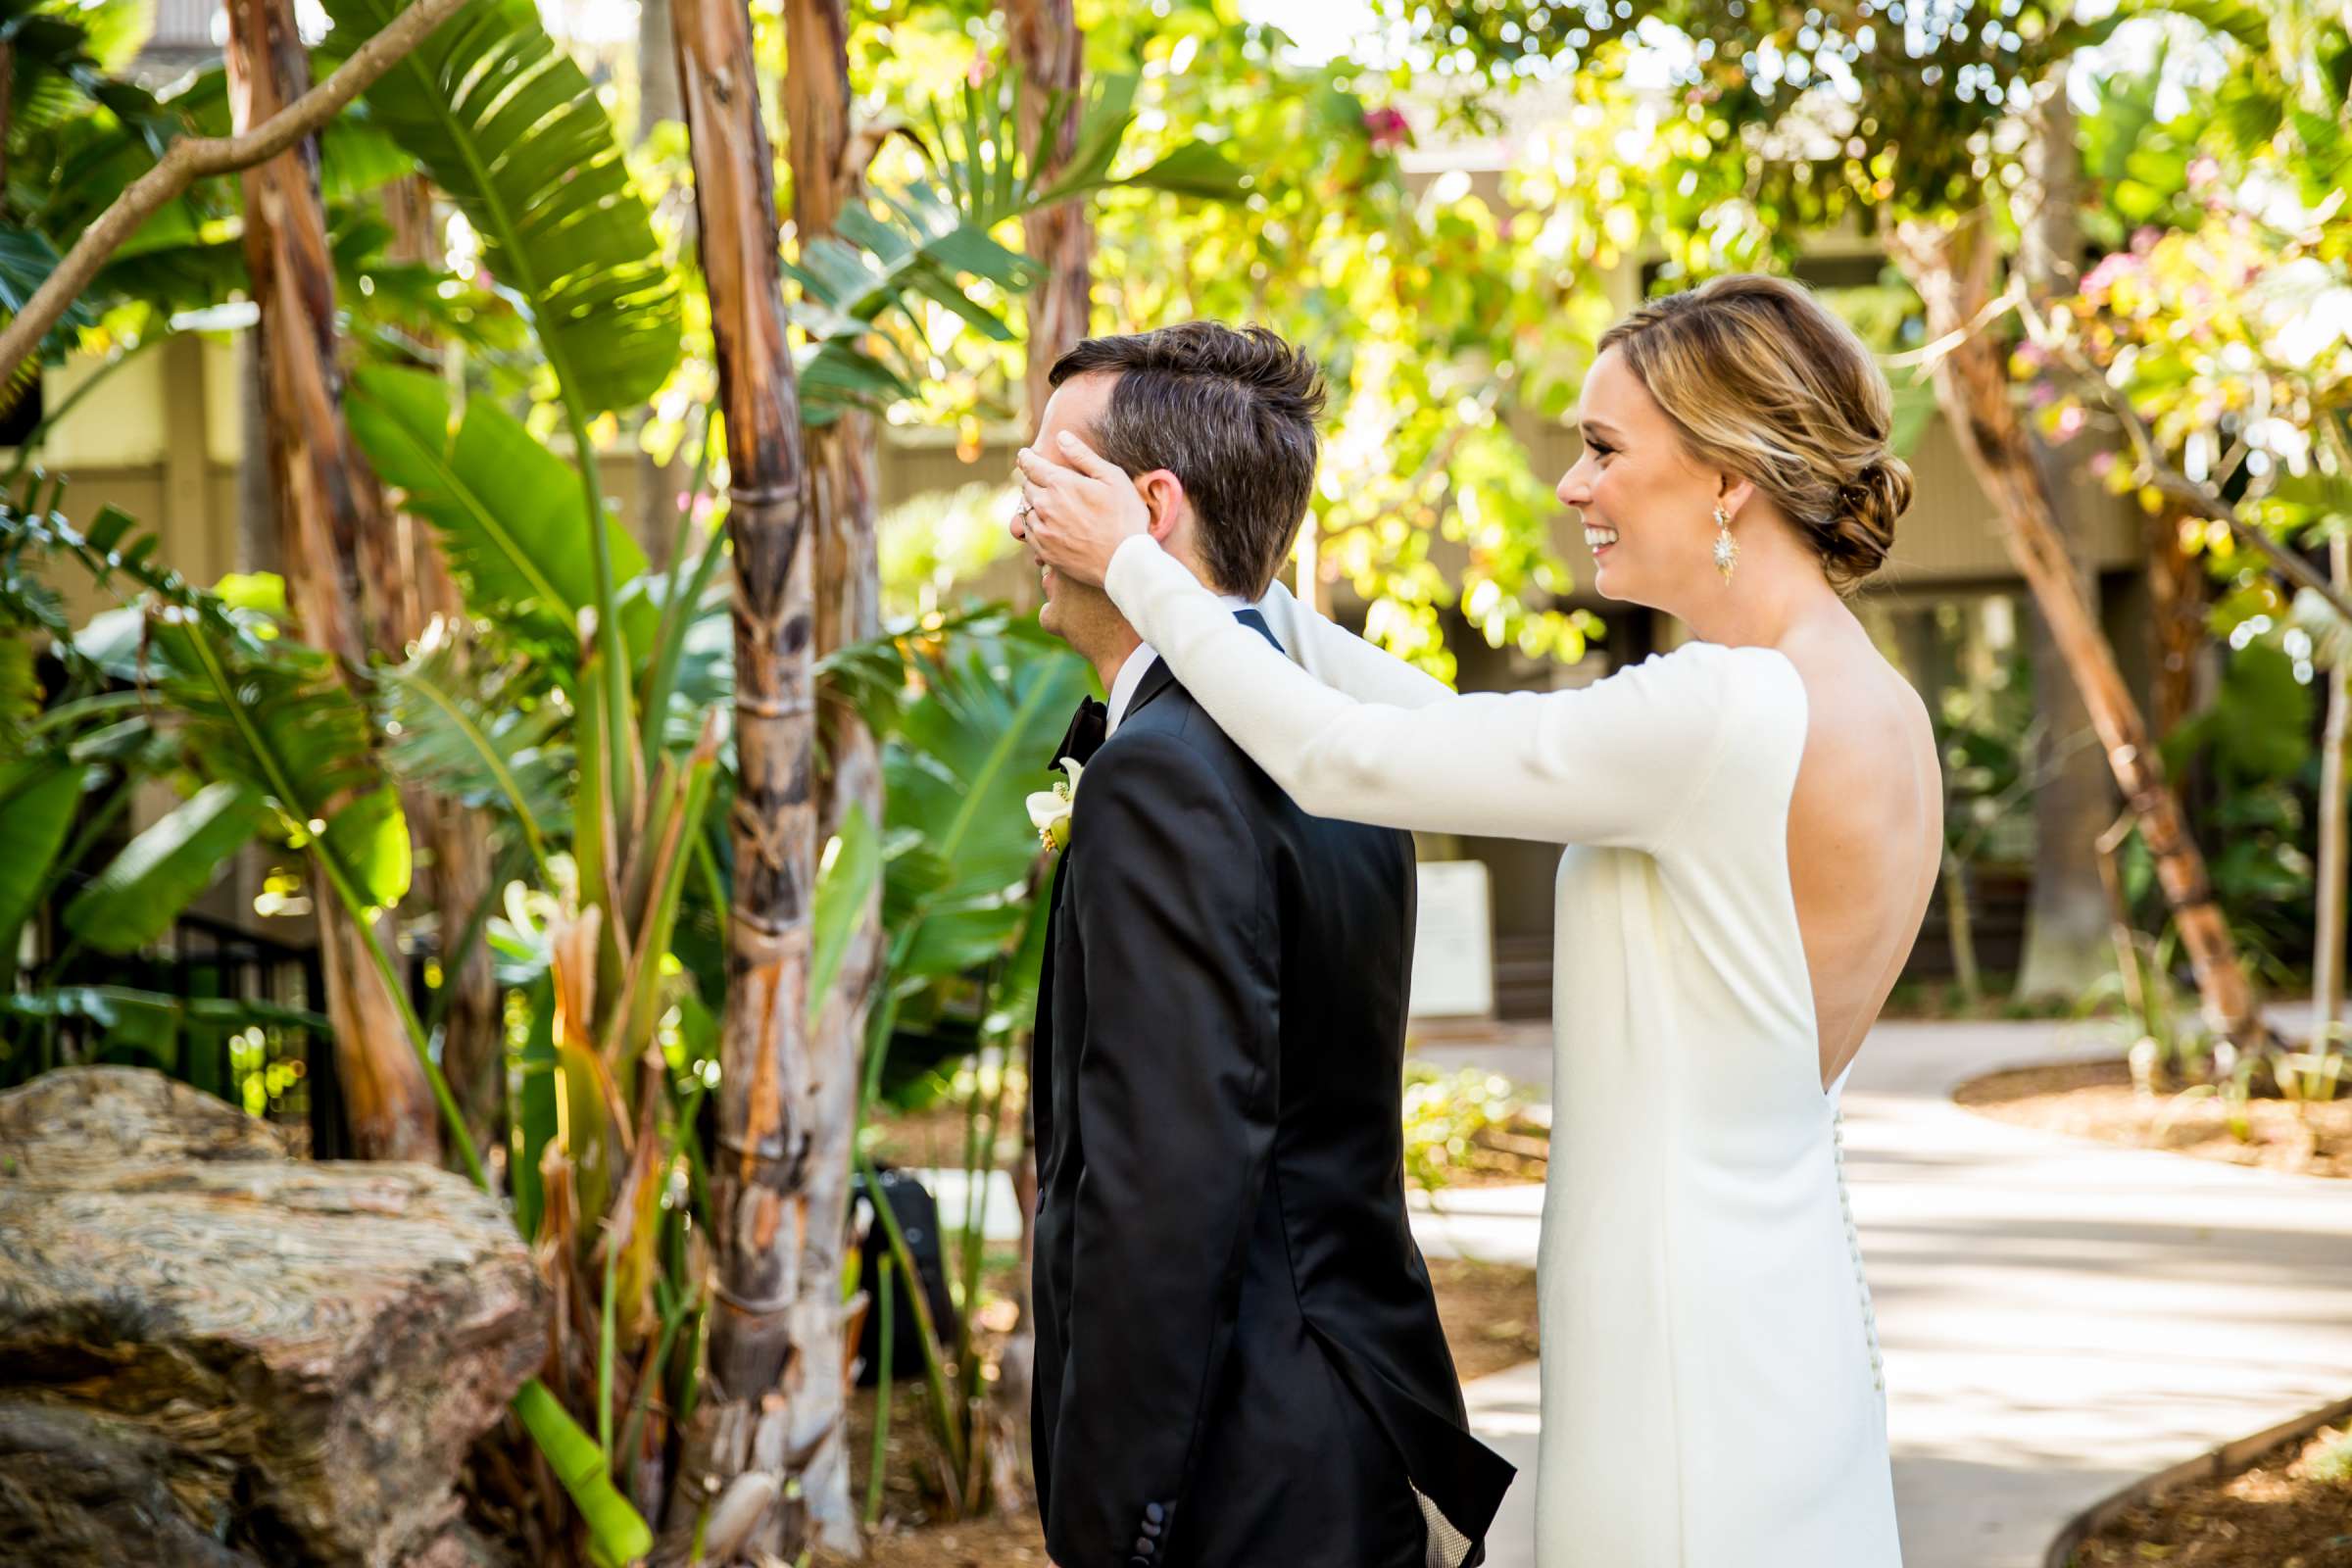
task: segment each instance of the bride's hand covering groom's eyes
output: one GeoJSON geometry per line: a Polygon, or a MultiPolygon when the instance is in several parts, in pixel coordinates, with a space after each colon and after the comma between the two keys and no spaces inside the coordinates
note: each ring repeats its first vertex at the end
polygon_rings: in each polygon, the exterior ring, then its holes
{"type": "Polygon", "coordinates": [[[1066,431],[1058,433],[1059,461],[1028,446],[1015,455],[1025,507],[1022,518],[1026,537],[1038,559],[1071,580],[1092,584],[1102,583],[1113,552],[1129,537],[1150,532],[1151,513],[1132,476],[1092,450],[1082,439],[1066,431]]]}

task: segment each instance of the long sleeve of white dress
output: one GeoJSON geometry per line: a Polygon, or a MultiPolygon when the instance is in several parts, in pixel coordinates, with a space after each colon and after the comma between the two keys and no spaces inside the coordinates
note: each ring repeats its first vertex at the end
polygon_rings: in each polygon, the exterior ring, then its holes
{"type": "Polygon", "coordinates": [[[1380,649],[1328,619],[1276,580],[1256,605],[1271,630],[1293,661],[1322,683],[1356,700],[1404,708],[1420,708],[1454,696],[1452,689],[1411,664],[1380,649]]]}
{"type": "Polygon", "coordinates": [[[1581,689],[1542,693],[1455,694],[1323,621],[1357,651],[1317,630],[1295,600],[1284,607],[1299,661],[1296,665],[1236,620],[1189,571],[1146,535],[1121,544],[1106,570],[1105,589],[1139,634],[1156,650],[1204,709],[1295,801],[1311,813],[1404,828],[1650,849],[1666,839],[1723,760],[1727,648],[1692,643],[1581,689]]]}

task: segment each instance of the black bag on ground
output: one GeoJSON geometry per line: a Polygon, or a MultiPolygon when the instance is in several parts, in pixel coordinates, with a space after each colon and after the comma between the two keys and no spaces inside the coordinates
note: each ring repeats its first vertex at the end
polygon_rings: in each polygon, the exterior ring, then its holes
{"type": "MultiPolygon", "coordinates": [[[[933,1323],[944,1347],[954,1343],[956,1321],[946,1275],[937,1201],[914,1176],[888,1166],[875,1166],[878,1184],[904,1236],[929,1304],[933,1323]]],[[[888,1233],[879,1216],[870,1211],[872,1200],[861,1173],[853,1176],[852,1199],[854,1215],[859,1202],[867,1204],[859,1277],[870,1299],[858,1346],[860,1387],[872,1387],[879,1381],[881,1318],[878,1281],[883,1261],[892,1254],[888,1233]]],[[[895,1382],[923,1376],[921,1334],[903,1273],[894,1278],[891,1321],[893,1377],[895,1382]]]]}

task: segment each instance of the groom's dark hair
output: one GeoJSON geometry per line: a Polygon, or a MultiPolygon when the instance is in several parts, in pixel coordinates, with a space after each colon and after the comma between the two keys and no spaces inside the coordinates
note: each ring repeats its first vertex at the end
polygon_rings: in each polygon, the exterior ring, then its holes
{"type": "Polygon", "coordinates": [[[1134,474],[1164,468],[1178,476],[1199,519],[1202,564],[1219,590],[1254,599],[1265,591],[1288,557],[1311,499],[1318,458],[1317,420],[1325,404],[1325,385],[1311,358],[1269,329],[1198,319],[1138,334],[1089,338],[1062,354],[1050,369],[1052,385],[1091,372],[1116,374],[1106,410],[1092,432],[1092,443],[1105,460],[1134,474]]]}

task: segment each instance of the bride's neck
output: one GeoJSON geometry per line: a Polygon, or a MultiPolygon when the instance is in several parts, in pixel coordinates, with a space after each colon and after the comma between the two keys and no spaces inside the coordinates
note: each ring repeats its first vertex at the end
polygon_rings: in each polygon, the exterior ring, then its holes
{"type": "Polygon", "coordinates": [[[1665,607],[1702,640],[1733,647],[1781,645],[1794,627],[1816,615],[1843,607],[1823,573],[1818,557],[1792,541],[1760,541],[1761,549],[1744,549],[1729,584],[1711,570],[1685,604],[1665,607]]]}

